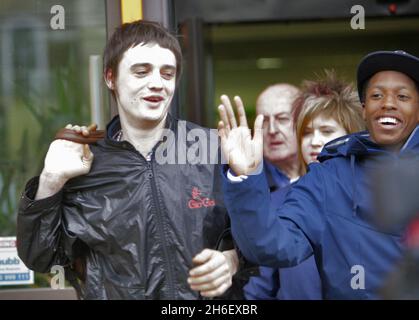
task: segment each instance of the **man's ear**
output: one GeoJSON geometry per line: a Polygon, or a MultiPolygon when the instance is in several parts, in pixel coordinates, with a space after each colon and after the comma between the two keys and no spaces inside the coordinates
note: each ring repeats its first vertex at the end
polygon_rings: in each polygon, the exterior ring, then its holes
{"type": "Polygon", "coordinates": [[[104,74],[104,79],[107,86],[110,90],[115,90],[115,87],[113,74],[111,69],[108,69],[104,74]]]}

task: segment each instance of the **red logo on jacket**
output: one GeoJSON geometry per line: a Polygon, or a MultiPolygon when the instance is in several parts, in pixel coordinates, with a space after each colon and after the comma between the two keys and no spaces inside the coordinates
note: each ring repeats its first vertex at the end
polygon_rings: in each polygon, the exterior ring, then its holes
{"type": "Polygon", "coordinates": [[[188,201],[188,204],[189,208],[193,209],[200,208],[203,206],[206,207],[210,207],[215,206],[215,201],[210,199],[206,197],[201,197],[201,192],[197,187],[193,187],[192,192],[192,199],[188,201]]]}

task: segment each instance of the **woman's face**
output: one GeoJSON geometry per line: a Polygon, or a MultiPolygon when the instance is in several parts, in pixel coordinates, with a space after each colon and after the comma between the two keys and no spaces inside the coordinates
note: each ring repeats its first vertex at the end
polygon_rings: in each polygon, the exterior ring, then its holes
{"type": "Polygon", "coordinates": [[[301,149],[303,158],[306,164],[308,164],[317,161],[317,157],[320,152],[325,144],[332,140],[347,134],[346,130],[337,122],[332,118],[326,117],[319,115],[308,122],[307,126],[303,129],[303,133],[301,145],[301,149]]]}

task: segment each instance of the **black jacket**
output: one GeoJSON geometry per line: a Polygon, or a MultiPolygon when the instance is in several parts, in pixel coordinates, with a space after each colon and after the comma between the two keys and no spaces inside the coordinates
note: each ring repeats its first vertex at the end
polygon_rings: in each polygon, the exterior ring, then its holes
{"type": "Polygon", "coordinates": [[[170,128],[176,139],[169,139],[156,145],[148,162],[129,142],[112,139],[120,128],[119,118],[115,117],[107,127],[107,137],[90,146],[95,157],[90,172],[86,175],[71,179],[60,192],[48,198],[34,201],[39,178],[35,177],[28,182],[20,202],[17,235],[19,256],[29,268],[39,272],[49,272],[53,265],[67,265],[66,277],[71,279],[73,271],[78,273],[81,283],[81,298],[90,299],[197,299],[200,295],[189,288],[187,282],[188,272],[192,266],[192,258],[204,248],[216,248],[228,226],[228,218],[223,204],[219,179],[219,165],[209,164],[158,164],[155,155],[166,148],[169,153],[159,154],[164,156],[175,150],[176,160],[179,154],[178,137],[183,143],[192,129],[199,129],[206,134],[206,140],[201,136],[197,141],[186,142],[186,152],[192,152],[199,145],[210,150],[209,131],[189,122],[176,120],[169,115],[166,122],[166,128],[170,128]]]}

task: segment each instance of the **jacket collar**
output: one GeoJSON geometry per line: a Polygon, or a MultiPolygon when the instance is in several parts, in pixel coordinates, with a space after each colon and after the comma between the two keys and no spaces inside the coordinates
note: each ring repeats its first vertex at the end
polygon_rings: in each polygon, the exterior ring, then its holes
{"type": "MultiPolygon", "coordinates": [[[[348,157],[352,155],[358,156],[362,155],[381,154],[389,154],[391,153],[371,140],[370,135],[368,131],[364,131],[347,135],[334,140],[325,145],[318,158],[320,162],[322,162],[328,159],[336,157],[348,157]]],[[[412,132],[404,145],[399,152],[399,154],[410,153],[410,152],[419,153],[419,124],[412,132]]]]}
{"type": "MultiPolygon", "coordinates": [[[[108,124],[106,127],[106,140],[114,142],[118,142],[115,138],[121,130],[121,124],[119,115],[117,115],[113,117],[113,118],[108,124]]],[[[168,114],[165,121],[165,128],[168,128],[172,130],[176,130],[176,126],[175,124],[176,120],[169,112],[168,114]]]]}
{"type": "Polygon", "coordinates": [[[264,163],[265,173],[270,191],[270,192],[274,192],[276,190],[280,188],[282,188],[290,184],[290,179],[281,171],[275,166],[265,159],[264,158],[264,163]]]}

